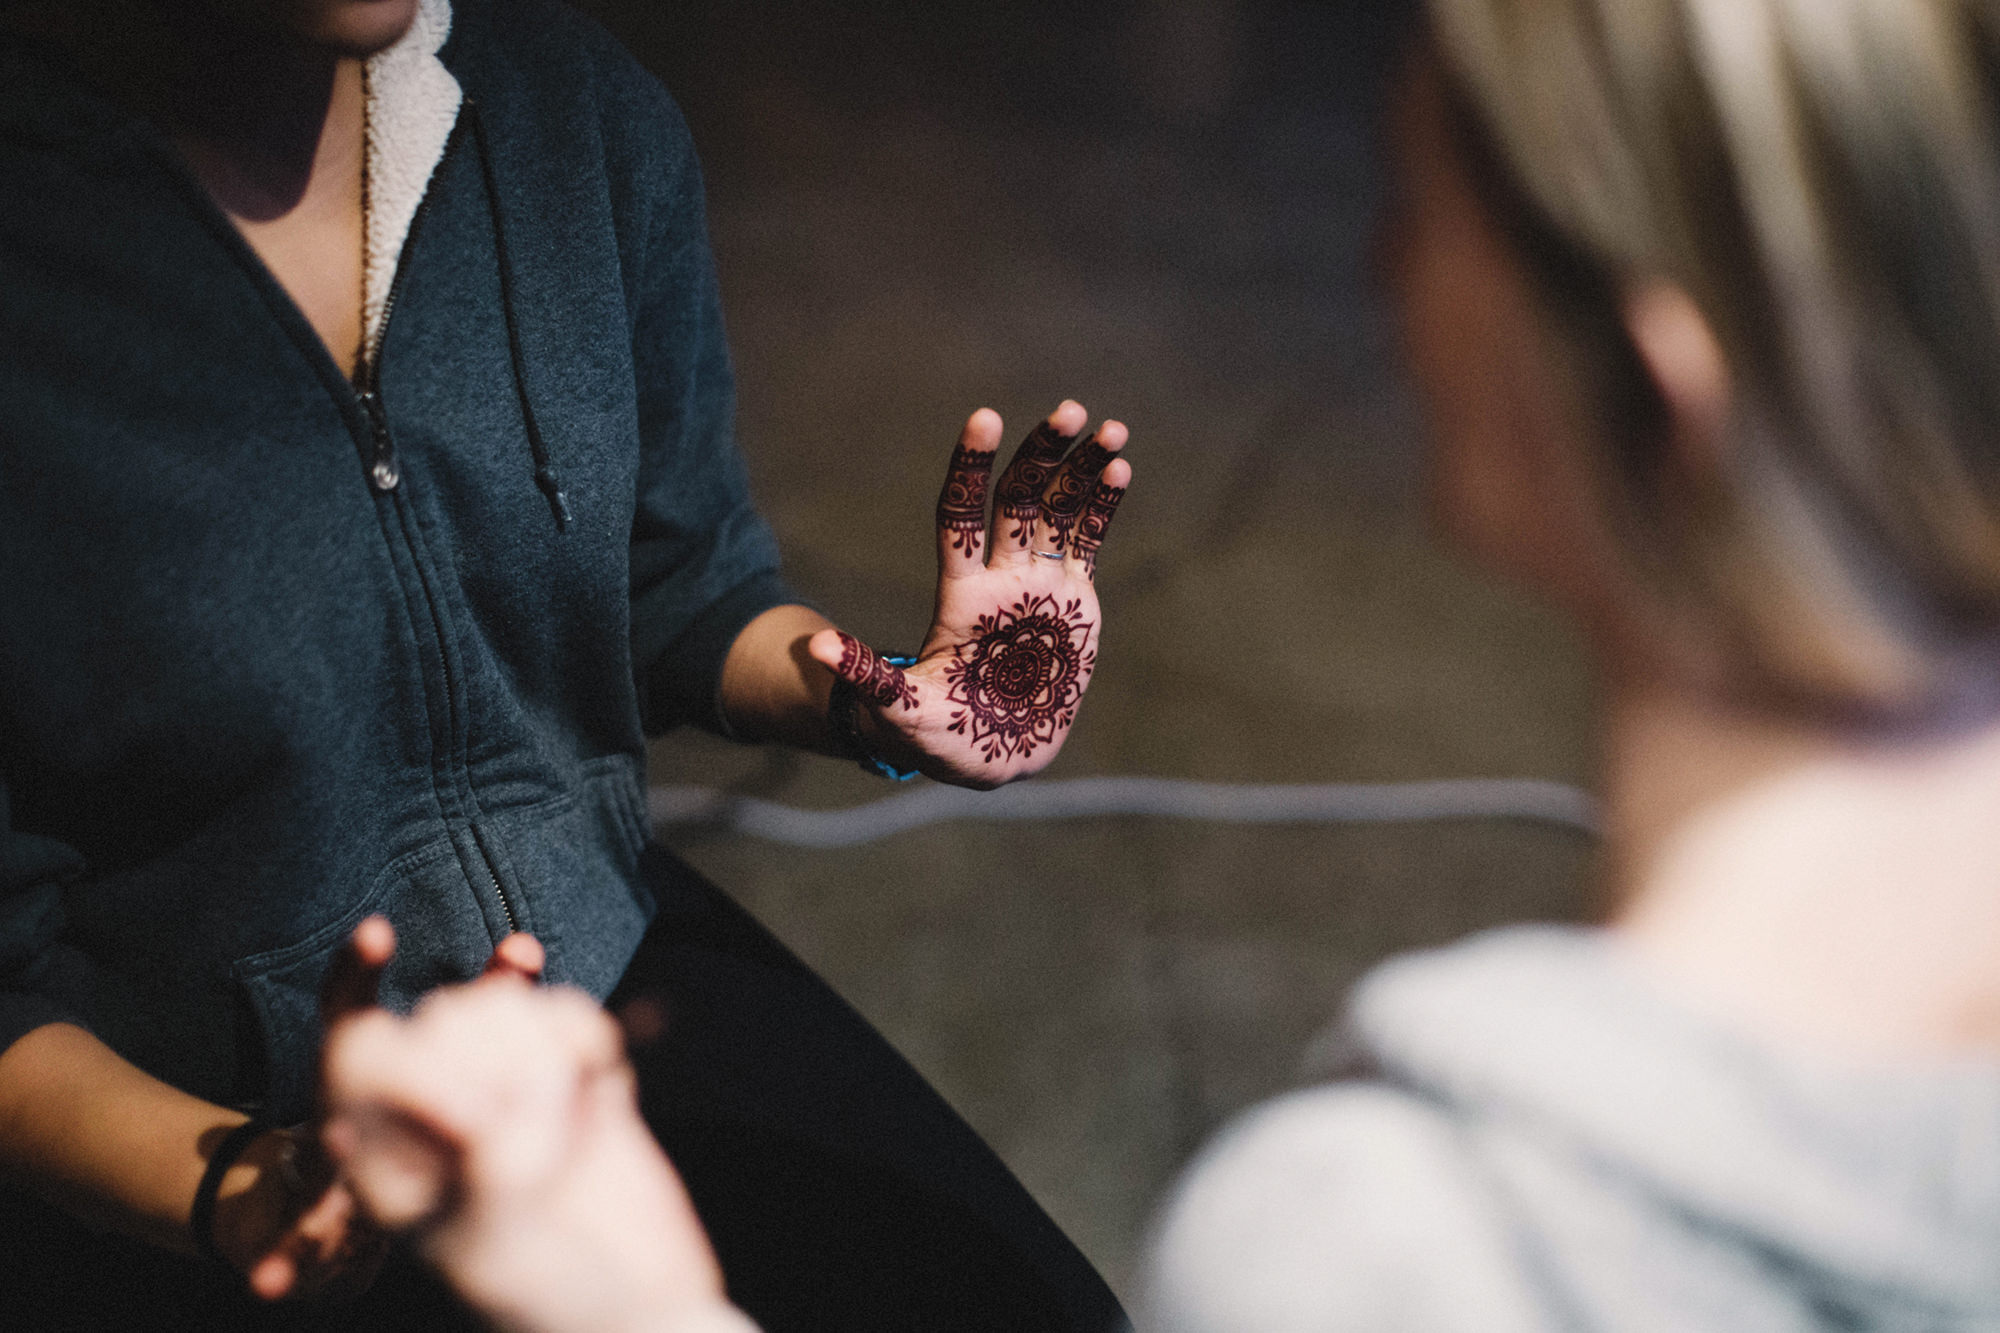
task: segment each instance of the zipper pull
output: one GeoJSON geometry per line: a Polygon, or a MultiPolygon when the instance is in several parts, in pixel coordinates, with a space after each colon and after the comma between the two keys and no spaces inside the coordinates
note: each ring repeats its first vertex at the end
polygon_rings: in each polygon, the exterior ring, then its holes
{"type": "Polygon", "coordinates": [[[370,485],[379,492],[386,493],[394,490],[400,481],[400,472],[384,409],[378,393],[371,388],[359,392],[360,400],[369,419],[374,448],[368,471],[370,485]]]}

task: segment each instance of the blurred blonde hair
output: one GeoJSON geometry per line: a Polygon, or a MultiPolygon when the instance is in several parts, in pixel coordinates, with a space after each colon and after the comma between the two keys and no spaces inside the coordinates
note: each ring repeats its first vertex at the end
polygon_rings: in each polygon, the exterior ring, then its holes
{"type": "Polygon", "coordinates": [[[1683,610],[1697,611],[1761,682],[1821,702],[1906,713],[2000,681],[2000,43],[2000,0],[1429,0],[1433,34],[1482,173],[1512,200],[1502,208],[1606,423],[1605,492],[1637,566],[1683,610]],[[1719,340],[1732,374],[1734,418],[1715,470],[1673,459],[1658,403],[1623,332],[1619,303],[1639,282],[1670,281],[1693,297],[1719,340]]]}

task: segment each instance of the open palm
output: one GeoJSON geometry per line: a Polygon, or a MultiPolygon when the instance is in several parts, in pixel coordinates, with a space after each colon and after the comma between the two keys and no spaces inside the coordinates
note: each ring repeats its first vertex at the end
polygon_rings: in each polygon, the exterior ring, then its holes
{"type": "Polygon", "coordinates": [[[864,741],[880,757],[962,786],[993,787],[1040,770],[1060,751],[1094,671],[1101,615],[1092,579],[1105,532],[1130,480],[1130,465],[1117,457],[1128,436],[1121,423],[1107,422],[1079,444],[1087,417],[1081,405],[1066,401],[1023,442],[998,479],[990,526],[986,499],[1003,423],[986,409],[971,416],[951,459],[937,514],[940,577],[932,626],[913,665],[898,667],[844,632],[823,630],[810,643],[811,654],[855,688],[862,707],[864,741]]]}

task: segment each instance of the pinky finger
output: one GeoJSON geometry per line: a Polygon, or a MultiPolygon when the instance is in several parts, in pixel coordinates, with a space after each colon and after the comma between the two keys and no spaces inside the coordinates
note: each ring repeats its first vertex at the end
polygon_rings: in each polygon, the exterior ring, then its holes
{"type": "Polygon", "coordinates": [[[1086,577],[1094,577],[1098,554],[1115,513],[1131,481],[1131,465],[1122,459],[1114,459],[1105,468],[1076,521],[1071,536],[1070,557],[1081,565],[1086,577]]]}

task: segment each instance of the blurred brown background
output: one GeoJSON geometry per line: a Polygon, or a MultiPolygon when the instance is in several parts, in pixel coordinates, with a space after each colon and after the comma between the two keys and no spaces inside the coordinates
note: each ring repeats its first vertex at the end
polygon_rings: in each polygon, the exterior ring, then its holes
{"type": "MultiPolygon", "coordinates": [[[[1416,487],[1421,428],[1393,362],[1393,330],[1367,270],[1368,239],[1381,192],[1375,110],[1396,51],[1401,6],[1382,0],[1049,0],[982,6],[777,0],[585,0],[677,94],[701,149],[741,391],[739,435],[798,586],[849,627],[885,647],[916,642],[934,579],[928,513],[957,426],[975,405],[995,406],[1016,436],[1066,394],[1131,424],[1136,482],[1107,546],[1099,580],[1107,617],[1099,675],[1053,778],[1116,773],[1274,783],[1506,775],[1587,779],[1587,682],[1573,642],[1555,621],[1436,550],[1424,534],[1416,487]]],[[[848,851],[810,853],[707,832],[669,838],[825,974],[960,1107],[1121,1290],[1128,1292],[1147,1217],[1180,1163],[1226,1115],[1297,1080],[1301,1052],[1358,972],[1383,955],[1512,919],[1580,914],[1589,846],[1577,833],[1525,823],[1249,828],[1192,822],[1104,819],[1037,825],[944,825],[848,851]]],[[[698,782],[817,808],[861,803],[890,791],[848,766],[678,735],[655,747],[655,782],[698,782]]]]}

